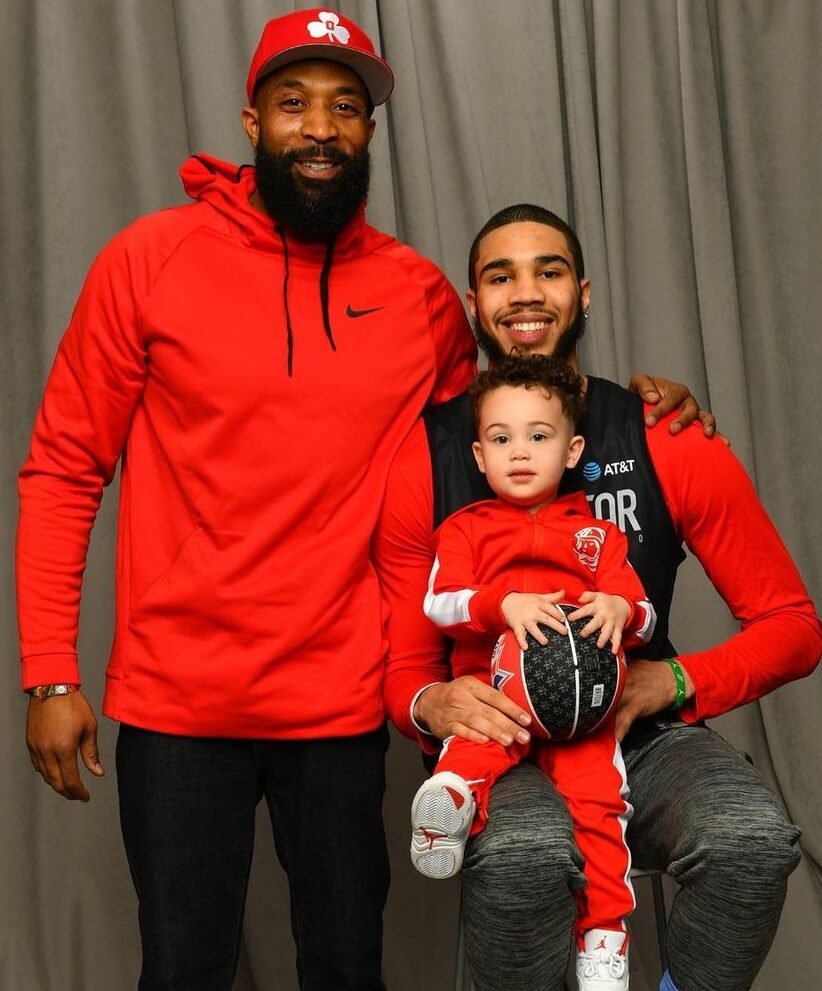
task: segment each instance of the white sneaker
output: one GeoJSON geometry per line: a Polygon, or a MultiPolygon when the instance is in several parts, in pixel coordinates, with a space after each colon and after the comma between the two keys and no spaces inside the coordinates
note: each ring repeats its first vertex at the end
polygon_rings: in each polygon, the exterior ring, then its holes
{"type": "Polygon", "coordinates": [[[577,950],[576,971],[579,991],[627,991],[629,984],[628,953],[628,938],[627,933],[607,930],[596,929],[586,932],[584,938],[584,950],[577,950]]]}
{"type": "Polygon", "coordinates": [[[475,812],[475,804],[469,787],[465,780],[452,772],[445,771],[435,774],[422,785],[414,797],[411,814],[412,826],[411,860],[416,869],[426,876],[437,879],[449,878],[457,873],[461,868],[464,850],[475,812]]]}

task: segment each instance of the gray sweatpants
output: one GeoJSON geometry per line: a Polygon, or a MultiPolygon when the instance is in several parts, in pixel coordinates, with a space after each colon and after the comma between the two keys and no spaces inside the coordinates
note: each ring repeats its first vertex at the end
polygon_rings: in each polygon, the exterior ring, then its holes
{"type": "MultiPolygon", "coordinates": [[[[680,991],[743,991],[750,988],[773,941],[786,892],[787,877],[799,862],[798,829],[788,821],[781,802],[747,760],[711,729],[675,724],[624,754],[634,813],[627,832],[635,866],[665,870],[681,885],[670,914],[667,946],[670,974],[680,991]]],[[[467,955],[476,991],[562,991],[569,959],[570,935],[576,914],[574,891],[586,883],[567,808],[549,780],[531,763],[523,763],[499,781],[492,792],[486,829],[469,841],[462,872],[467,955]]]]}

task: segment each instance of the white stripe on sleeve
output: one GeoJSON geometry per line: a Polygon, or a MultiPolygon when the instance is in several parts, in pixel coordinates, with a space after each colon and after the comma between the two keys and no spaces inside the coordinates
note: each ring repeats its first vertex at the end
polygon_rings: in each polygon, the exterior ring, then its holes
{"type": "Polygon", "coordinates": [[[657,620],[656,612],[650,601],[646,600],[641,600],[636,603],[637,607],[643,610],[644,618],[642,625],[636,632],[636,636],[645,643],[649,642],[653,634],[657,620]]]}
{"type": "Polygon", "coordinates": [[[458,591],[435,593],[434,588],[436,577],[440,567],[438,558],[435,558],[429,580],[427,592],[424,601],[423,608],[426,616],[437,625],[443,627],[470,622],[469,601],[476,593],[477,589],[463,589],[458,591]]]}

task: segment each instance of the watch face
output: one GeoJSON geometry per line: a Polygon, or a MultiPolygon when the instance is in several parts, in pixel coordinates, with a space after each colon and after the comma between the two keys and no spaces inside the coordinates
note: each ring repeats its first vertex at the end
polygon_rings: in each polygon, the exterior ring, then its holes
{"type": "Polygon", "coordinates": [[[79,686],[68,684],[53,684],[49,685],[38,686],[29,690],[29,694],[33,697],[43,699],[58,696],[68,695],[77,690],[79,686]]]}

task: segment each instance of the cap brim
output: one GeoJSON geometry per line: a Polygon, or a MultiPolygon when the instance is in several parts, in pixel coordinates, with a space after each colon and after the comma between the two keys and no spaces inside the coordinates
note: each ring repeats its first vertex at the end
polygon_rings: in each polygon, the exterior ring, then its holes
{"type": "Polygon", "coordinates": [[[364,52],[326,43],[320,44],[308,44],[295,46],[274,56],[262,65],[255,79],[255,88],[264,78],[285,65],[309,59],[320,59],[338,62],[354,71],[362,80],[374,105],[380,105],[388,99],[394,87],[394,75],[388,64],[377,56],[364,52]]]}

